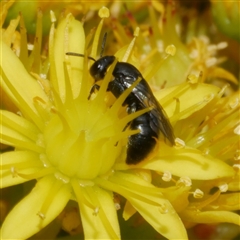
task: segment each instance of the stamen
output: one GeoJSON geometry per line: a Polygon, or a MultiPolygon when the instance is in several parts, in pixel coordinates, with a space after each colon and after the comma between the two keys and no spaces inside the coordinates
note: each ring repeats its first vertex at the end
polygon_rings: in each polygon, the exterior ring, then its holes
{"type": "Polygon", "coordinates": [[[46,215],[44,213],[40,212],[38,212],[37,214],[43,221],[46,217],[46,215]]]}
{"type": "Polygon", "coordinates": [[[156,73],[160,68],[166,59],[175,54],[176,50],[175,46],[171,45],[173,46],[168,46],[166,50],[166,54],[167,53],[165,57],[164,57],[153,66],[153,67],[145,76],[146,79],[151,79],[156,73]]]}
{"type": "Polygon", "coordinates": [[[27,34],[26,34],[27,32],[24,21],[23,17],[21,12],[19,13],[20,17],[20,35],[21,33],[20,49],[21,49],[19,58],[25,67],[26,65],[27,67],[28,61],[28,49],[27,38],[27,34]]]}
{"type": "Polygon", "coordinates": [[[229,184],[225,183],[218,186],[218,187],[221,192],[227,192],[228,188],[228,185],[229,184]]]}
{"type": "Polygon", "coordinates": [[[121,201],[120,196],[121,195],[114,193],[113,199],[116,211],[120,210],[121,208],[121,203],[120,205],[121,201]]]}
{"type": "Polygon", "coordinates": [[[86,186],[81,186],[81,184],[82,180],[74,179],[76,178],[71,178],[71,184],[73,188],[74,192],[78,202],[79,203],[83,204],[89,207],[90,208],[94,209],[94,207],[91,202],[89,202],[86,198],[83,193],[83,187],[84,187],[86,186]]]}
{"type": "Polygon", "coordinates": [[[101,207],[96,207],[93,212],[93,215],[96,216],[98,215],[100,208],[101,207]]]}
{"type": "Polygon", "coordinates": [[[217,49],[220,50],[225,48],[228,47],[228,43],[226,42],[221,42],[217,44],[217,49]]]}
{"type": "Polygon", "coordinates": [[[58,181],[60,180],[56,179],[50,188],[48,193],[38,214],[42,220],[43,219],[44,219],[48,210],[51,205],[53,200],[62,186],[63,185],[63,181],[58,181]]]}
{"type": "Polygon", "coordinates": [[[240,159],[240,150],[239,149],[237,150],[236,151],[234,155],[234,159],[235,161],[239,161],[240,159]]]}
{"type": "Polygon", "coordinates": [[[234,130],[234,132],[236,135],[240,135],[240,125],[238,125],[234,130]]]}
{"type": "Polygon", "coordinates": [[[34,47],[34,45],[29,43],[28,45],[27,43],[27,50],[32,51],[33,51],[34,47]]]}
{"type": "Polygon", "coordinates": [[[50,161],[47,159],[47,155],[44,153],[43,153],[39,155],[39,158],[41,162],[42,163],[44,168],[49,168],[51,165],[50,161]]]}
{"type": "Polygon", "coordinates": [[[232,109],[236,108],[239,104],[239,98],[235,98],[235,99],[229,102],[229,107],[232,109]]]}
{"type": "Polygon", "coordinates": [[[189,57],[192,59],[197,59],[199,56],[199,51],[197,49],[193,49],[189,54],[189,57]]]}
{"type": "Polygon", "coordinates": [[[11,167],[10,170],[12,174],[13,179],[14,178],[19,176],[18,175],[17,171],[15,167],[11,167]]]}
{"type": "Polygon", "coordinates": [[[182,94],[188,90],[189,90],[190,86],[190,84],[181,84],[179,85],[171,92],[161,99],[161,104],[164,108],[164,106],[169,104],[173,101],[171,100],[177,97],[175,96],[180,96],[178,95],[182,94]]]}
{"type": "Polygon", "coordinates": [[[108,18],[109,14],[110,16],[108,8],[104,7],[102,7],[99,11],[98,13],[101,18],[102,18],[99,24],[98,25],[97,30],[96,30],[92,46],[92,48],[90,56],[94,58],[95,59],[96,59],[98,46],[100,41],[100,36],[102,29],[105,17],[106,18],[108,18]]]}
{"type": "Polygon", "coordinates": [[[167,171],[164,171],[162,178],[162,180],[168,182],[172,180],[172,176],[171,172],[167,171]]]}
{"type": "Polygon", "coordinates": [[[175,146],[176,148],[180,148],[181,149],[185,147],[186,145],[184,141],[185,140],[179,139],[181,138],[176,138],[175,141],[175,146]]]}
{"type": "Polygon", "coordinates": [[[31,58],[33,59],[33,62],[30,68],[32,72],[39,73],[40,71],[41,59],[40,54],[41,56],[42,40],[42,28],[43,30],[42,24],[42,20],[43,14],[40,8],[38,8],[37,13],[37,20],[36,29],[36,33],[34,41],[34,47],[30,57],[31,58]]]}
{"type": "Polygon", "coordinates": [[[42,98],[38,97],[34,97],[33,100],[34,107],[35,107],[39,115],[39,119],[41,119],[45,124],[49,119],[49,117],[50,105],[45,102],[42,98]]]}
{"type": "Polygon", "coordinates": [[[172,56],[174,56],[176,52],[176,47],[172,44],[173,45],[168,45],[165,50],[166,53],[172,56]]]}
{"type": "Polygon", "coordinates": [[[38,136],[37,140],[36,141],[36,145],[41,147],[45,148],[45,143],[44,139],[43,134],[39,133],[38,136]]]}
{"type": "Polygon", "coordinates": [[[51,9],[50,12],[50,19],[52,23],[55,23],[57,20],[55,14],[51,9]]]}
{"type": "MultiPolygon", "coordinates": [[[[98,194],[93,192],[94,191],[89,189],[91,188],[86,188],[85,191],[86,195],[88,195],[91,200],[96,207],[94,207],[94,210],[93,215],[97,216],[99,213],[99,218],[100,218],[103,224],[108,230],[111,235],[112,237],[113,235],[113,239],[117,239],[118,238],[113,228],[106,215],[106,211],[105,213],[104,208],[102,208],[101,203],[98,199],[98,194]],[[101,209],[103,209],[102,211],[98,211],[101,209]]],[[[80,208],[81,210],[81,206],[80,204],[80,208]]]]}
{"type": "Polygon", "coordinates": [[[227,84],[223,86],[218,94],[219,98],[222,97],[226,90],[226,89],[231,85],[227,84]]]}
{"type": "Polygon", "coordinates": [[[6,164],[2,164],[1,166],[1,170],[6,170],[10,168],[10,171],[13,172],[17,172],[16,169],[20,169],[22,170],[36,167],[40,167],[42,166],[41,162],[32,160],[28,160],[30,161],[20,162],[18,162],[6,164]]]}
{"type": "Polygon", "coordinates": [[[202,198],[204,196],[204,192],[199,189],[196,189],[193,193],[193,197],[197,199],[202,198]]]}
{"type": "Polygon", "coordinates": [[[44,91],[48,96],[49,97],[50,97],[51,89],[50,83],[47,79],[47,75],[43,73],[37,74],[33,72],[30,72],[30,73],[38,82],[44,91]]]}
{"type": "Polygon", "coordinates": [[[199,82],[198,79],[199,81],[199,76],[198,76],[195,74],[189,74],[187,77],[188,82],[192,84],[195,84],[199,82]]]}
{"type": "Polygon", "coordinates": [[[116,211],[120,210],[121,209],[121,205],[118,203],[116,203],[114,202],[115,207],[116,211]]]}
{"type": "Polygon", "coordinates": [[[210,52],[215,52],[217,49],[217,45],[213,44],[207,46],[207,51],[210,52]]]}
{"type": "Polygon", "coordinates": [[[158,208],[160,213],[163,214],[169,213],[167,212],[169,211],[166,205],[165,204],[161,204],[159,208],[158,208]]]}
{"type": "Polygon", "coordinates": [[[176,186],[184,186],[188,187],[192,185],[192,182],[190,178],[186,176],[187,177],[182,177],[176,182],[176,186]]]}
{"type": "Polygon", "coordinates": [[[54,22],[53,22],[50,29],[49,38],[49,52],[48,57],[49,55],[49,61],[51,66],[51,70],[49,74],[50,78],[50,81],[52,85],[52,91],[54,95],[54,100],[57,95],[57,100],[60,99],[59,94],[58,96],[59,88],[59,84],[57,80],[58,79],[57,75],[56,64],[54,53],[54,44],[55,30],[55,26],[54,22]]]}
{"type": "Polygon", "coordinates": [[[99,11],[98,14],[100,18],[108,18],[110,15],[109,9],[108,8],[103,6],[99,11]]]}
{"type": "Polygon", "coordinates": [[[54,107],[52,107],[51,110],[51,112],[57,114],[58,117],[62,124],[63,130],[65,132],[71,131],[71,129],[69,125],[69,123],[62,114],[63,113],[59,111],[54,107]]]}
{"type": "Polygon", "coordinates": [[[240,172],[240,164],[235,164],[234,163],[233,168],[236,172],[240,172]]]}
{"type": "Polygon", "coordinates": [[[4,42],[10,47],[11,47],[12,37],[18,25],[20,20],[20,16],[17,16],[17,18],[12,20],[11,20],[9,25],[4,32],[1,33],[1,36],[4,42]]]}
{"type": "Polygon", "coordinates": [[[217,192],[212,195],[211,195],[205,200],[196,204],[197,209],[201,209],[207,206],[213,202],[218,199],[221,193],[219,190],[217,192]]]}
{"type": "Polygon", "coordinates": [[[126,51],[124,56],[123,57],[121,61],[123,62],[127,62],[129,58],[129,57],[133,51],[133,49],[135,45],[136,38],[138,37],[140,29],[138,28],[140,27],[137,27],[134,32],[134,37],[128,47],[126,51]]]}
{"type": "Polygon", "coordinates": [[[52,167],[50,168],[41,169],[40,171],[35,170],[37,171],[36,172],[31,174],[17,173],[18,175],[19,176],[23,178],[31,180],[32,179],[37,179],[44,176],[51,174],[53,174],[54,173],[56,169],[52,167]]]}
{"type": "Polygon", "coordinates": [[[81,187],[91,187],[95,185],[95,183],[93,181],[89,180],[79,180],[79,183],[81,187]]]}
{"type": "Polygon", "coordinates": [[[66,176],[59,172],[56,172],[54,175],[56,178],[57,179],[61,181],[65,184],[69,183],[70,179],[66,176]]]}
{"type": "Polygon", "coordinates": [[[204,97],[204,102],[208,103],[212,100],[214,99],[215,95],[213,94],[209,94],[204,97]]]}
{"type": "Polygon", "coordinates": [[[205,156],[209,155],[210,151],[210,149],[208,148],[206,148],[202,150],[203,155],[205,156]]]}
{"type": "MultiPolygon", "coordinates": [[[[179,98],[174,98],[174,99],[176,102],[176,106],[175,107],[173,116],[176,115],[180,116],[180,102],[179,98]]],[[[171,120],[173,127],[175,124],[173,123],[176,123],[179,119],[179,118],[175,120],[175,122],[172,121],[172,118],[170,118],[170,122],[171,120]]]]}

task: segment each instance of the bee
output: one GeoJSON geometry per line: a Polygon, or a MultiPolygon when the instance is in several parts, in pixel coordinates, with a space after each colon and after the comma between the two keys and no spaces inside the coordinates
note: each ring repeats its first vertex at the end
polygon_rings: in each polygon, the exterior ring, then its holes
{"type": "MultiPolygon", "coordinates": [[[[127,127],[128,127],[132,130],[139,130],[139,133],[132,135],[128,137],[127,151],[126,164],[137,164],[147,158],[148,156],[153,150],[161,133],[165,136],[163,137],[168,140],[171,145],[175,145],[175,138],[172,127],[165,112],[155,97],[149,85],[137,68],[126,62],[117,62],[112,74],[114,78],[109,82],[107,90],[111,92],[117,98],[137,80],[140,78],[140,82],[133,88],[132,92],[128,95],[123,103],[123,106],[127,106],[127,113],[130,114],[146,108],[151,107],[149,111],[137,117],[130,122],[127,127]]],[[[90,57],[89,58],[95,61],[90,68],[90,73],[95,81],[90,94],[96,89],[100,88],[97,82],[103,79],[106,74],[108,69],[115,60],[115,56],[104,56],[96,60],[90,57]]],[[[69,52],[66,55],[83,56],[85,55],[69,52]]]]}

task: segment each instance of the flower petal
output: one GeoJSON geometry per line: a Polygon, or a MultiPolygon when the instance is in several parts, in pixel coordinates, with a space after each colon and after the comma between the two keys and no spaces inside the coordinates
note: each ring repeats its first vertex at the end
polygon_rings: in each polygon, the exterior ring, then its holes
{"type": "Polygon", "coordinates": [[[176,101],[172,100],[175,98],[178,98],[180,103],[180,112],[182,113],[180,119],[186,118],[192,114],[205,106],[209,102],[205,100],[210,96],[216,96],[220,89],[214,85],[199,83],[194,84],[188,83],[185,83],[172,87],[164,89],[154,93],[155,97],[159,100],[167,114],[170,118],[175,113],[176,105],[176,101]]]}
{"type": "Polygon", "coordinates": [[[222,210],[235,211],[240,210],[240,202],[239,204],[240,197],[240,193],[238,192],[236,193],[229,193],[221,194],[218,199],[208,206],[207,208],[211,209],[216,209],[217,206],[218,210],[222,210]]]}
{"type": "Polygon", "coordinates": [[[8,145],[16,147],[20,149],[26,149],[35,151],[40,153],[44,151],[44,149],[43,147],[36,144],[37,143],[24,136],[20,133],[19,132],[14,130],[10,127],[6,126],[1,126],[0,132],[1,136],[1,142],[7,145],[8,145]]]}
{"type": "Polygon", "coordinates": [[[11,127],[11,129],[15,130],[20,133],[31,139],[36,141],[39,133],[39,131],[34,124],[24,118],[17,115],[8,111],[0,110],[1,123],[0,124],[2,125],[11,127]]]}
{"type": "Polygon", "coordinates": [[[209,71],[209,75],[213,78],[218,78],[225,79],[237,85],[238,83],[238,81],[234,75],[230,72],[222,68],[218,67],[214,67],[214,68],[211,69],[210,67],[209,71]]]}
{"type": "Polygon", "coordinates": [[[119,169],[139,168],[143,168],[161,172],[169,171],[174,175],[181,177],[186,175],[192,179],[201,180],[207,180],[225,177],[234,177],[234,172],[233,168],[224,162],[210,156],[204,155],[201,151],[194,149],[185,147],[180,149],[166,145],[167,144],[161,143],[160,150],[157,156],[150,160],[145,160],[138,164],[134,166],[130,166],[123,163],[116,164],[115,169],[121,170],[119,169]]]}
{"type": "Polygon", "coordinates": [[[120,194],[126,198],[131,204],[146,220],[157,231],[165,237],[169,239],[187,239],[187,234],[183,224],[181,220],[169,201],[162,195],[159,189],[155,187],[151,184],[145,181],[139,177],[132,174],[116,172],[108,179],[113,183],[107,182],[104,183],[104,179],[98,179],[97,182],[102,185],[102,186],[120,194]]]}
{"type": "Polygon", "coordinates": [[[196,210],[192,210],[188,209],[188,210],[183,211],[180,215],[182,219],[188,221],[186,222],[203,223],[216,223],[225,222],[232,223],[238,225],[240,225],[240,217],[237,213],[226,211],[205,211],[201,212],[196,210]]]}
{"type": "Polygon", "coordinates": [[[27,174],[31,174],[37,171],[41,166],[42,169],[42,164],[39,160],[39,154],[29,151],[14,151],[10,152],[6,152],[2,154],[1,155],[1,162],[0,177],[1,181],[0,188],[11,186],[28,181],[31,179],[26,179],[21,177],[17,175],[17,171],[15,176],[15,169],[17,170],[16,171],[21,170],[21,173],[27,174]]]}
{"type": "Polygon", "coordinates": [[[34,234],[39,231],[48,224],[60,213],[67,203],[70,198],[70,194],[71,194],[67,185],[63,185],[53,199],[45,215],[45,219],[39,218],[38,214],[49,192],[54,181],[56,180],[55,177],[45,177],[38,181],[36,185],[32,191],[22,200],[15,206],[7,216],[2,226],[1,233],[2,239],[26,239],[34,234]]]}
{"type": "Polygon", "coordinates": [[[75,191],[80,209],[81,217],[84,230],[85,239],[120,239],[120,233],[116,211],[113,201],[113,194],[96,186],[90,187],[86,187],[79,186],[77,182],[73,183],[74,191],[75,191]]]}
{"type": "Polygon", "coordinates": [[[80,57],[72,56],[67,57],[66,52],[84,53],[85,45],[85,36],[83,28],[82,23],[74,19],[74,17],[70,14],[60,22],[57,28],[55,37],[54,46],[54,59],[55,63],[57,78],[55,79],[51,79],[51,81],[59,81],[53,86],[58,86],[59,95],[63,99],[65,99],[65,76],[64,71],[63,64],[68,58],[71,66],[70,77],[72,89],[74,98],[76,98],[80,91],[82,71],[83,71],[83,62],[84,58],[80,57]]]}
{"type": "Polygon", "coordinates": [[[1,75],[1,79],[0,83],[3,89],[15,103],[25,116],[29,116],[30,118],[34,119],[37,124],[39,122],[38,118],[39,118],[36,108],[35,110],[33,99],[37,96],[47,103],[48,100],[46,95],[37,81],[31,77],[24,67],[20,61],[12,51],[4,42],[0,41],[2,53],[2,61],[0,61],[0,67],[2,70],[1,75]]]}

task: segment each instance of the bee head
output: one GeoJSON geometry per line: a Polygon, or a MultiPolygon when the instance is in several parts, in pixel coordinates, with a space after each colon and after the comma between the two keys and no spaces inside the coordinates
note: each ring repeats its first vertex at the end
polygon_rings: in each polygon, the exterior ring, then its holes
{"type": "Polygon", "coordinates": [[[105,56],[103,57],[102,57],[93,63],[93,64],[90,69],[90,73],[95,80],[96,81],[102,80],[104,77],[106,73],[109,66],[114,62],[115,58],[114,56],[105,56]]]}

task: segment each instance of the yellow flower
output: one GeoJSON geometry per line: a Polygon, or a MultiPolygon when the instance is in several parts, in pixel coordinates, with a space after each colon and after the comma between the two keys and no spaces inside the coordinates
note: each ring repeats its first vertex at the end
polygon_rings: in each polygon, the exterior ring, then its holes
{"type": "MultiPolygon", "coordinates": [[[[123,216],[126,221],[137,211],[159,233],[168,239],[188,239],[185,226],[197,223],[210,223],[227,222],[239,224],[240,216],[232,211],[239,210],[238,196],[239,192],[237,164],[232,167],[234,155],[239,160],[237,149],[239,142],[239,120],[237,115],[239,108],[239,95],[223,98],[224,89],[201,83],[191,76],[187,82],[168,88],[154,92],[170,119],[177,137],[176,146],[171,147],[159,138],[159,146],[153,151],[152,156],[136,165],[125,164],[127,140],[128,136],[137,132],[129,130],[122,131],[128,122],[140,115],[139,111],[127,116],[122,105],[131,88],[126,91],[117,99],[113,99],[107,91],[108,83],[111,79],[115,61],[104,78],[99,91],[89,101],[88,96],[94,81],[88,72],[88,59],[71,56],[67,56],[65,52],[87,53],[90,35],[86,39],[82,24],[69,14],[59,21],[56,30],[54,16],[52,13],[52,25],[49,37],[49,53],[43,64],[40,60],[40,33],[34,45],[33,64],[29,68],[29,57],[22,57],[23,51],[21,46],[20,59],[12,52],[10,40],[18,24],[19,18],[3,32],[1,43],[2,54],[1,69],[1,87],[20,111],[16,113],[6,110],[1,110],[1,142],[14,147],[15,151],[9,151],[1,154],[1,188],[23,183],[33,179],[37,181],[32,191],[17,204],[6,217],[1,229],[1,239],[27,239],[46,226],[60,214],[70,199],[78,202],[85,239],[120,239],[121,235],[117,216],[117,208],[114,201],[114,192],[127,199],[124,209],[123,216]],[[45,68],[50,65],[49,73],[45,68]],[[210,192],[217,187],[216,192],[210,192]],[[234,189],[235,193],[228,193],[234,189]]],[[[104,19],[108,14],[108,10],[104,8],[99,12],[102,19],[95,33],[90,55],[95,58],[104,19]]],[[[117,53],[119,60],[128,60],[127,56],[134,48],[130,43],[127,52],[125,47],[117,53]]],[[[167,54],[172,53],[167,47],[167,54]]]]}

